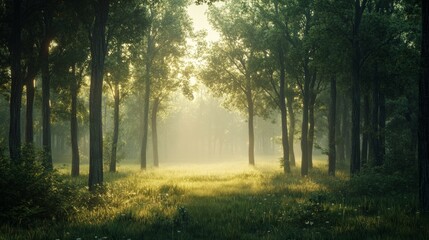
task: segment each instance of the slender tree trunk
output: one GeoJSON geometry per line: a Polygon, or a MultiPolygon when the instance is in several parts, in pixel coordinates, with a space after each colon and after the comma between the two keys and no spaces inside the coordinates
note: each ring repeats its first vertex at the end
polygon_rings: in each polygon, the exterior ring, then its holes
{"type": "Polygon", "coordinates": [[[254,140],[255,142],[254,135],[254,106],[250,85],[250,77],[247,76],[247,84],[246,88],[247,92],[246,93],[248,108],[248,142],[249,140],[248,148],[248,152],[249,164],[251,165],[255,165],[254,148],[254,140]]]}
{"type": "Polygon", "coordinates": [[[372,165],[378,166],[379,164],[380,149],[379,132],[379,116],[380,100],[379,96],[380,92],[380,82],[377,65],[376,63],[374,66],[374,77],[372,90],[372,108],[371,121],[372,119],[371,128],[370,153],[370,159],[372,163],[372,165]]]}
{"type": "Polygon", "coordinates": [[[309,93],[309,89],[310,79],[308,67],[308,61],[306,58],[306,62],[304,66],[304,78],[303,101],[303,115],[302,120],[301,143],[302,158],[301,167],[301,175],[304,176],[308,175],[309,164],[308,147],[308,120],[309,104],[310,98],[309,93]]]}
{"type": "Polygon", "coordinates": [[[364,108],[364,123],[362,141],[362,154],[361,152],[362,160],[362,166],[366,166],[368,161],[368,152],[369,138],[370,118],[370,116],[369,95],[367,91],[364,96],[364,104],[363,102],[364,108]]]}
{"type": "Polygon", "coordinates": [[[89,181],[88,183],[90,192],[97,189],[97,185],[103,185],[103,147],[102,124],[102,88],[103,80],[105,55],[107,51],[107,43],[105,37],[106,26],[109,8],[109,0],[98,0],[94,7],[96,14],[91,39],[91,72],[90,95],[90,101],[89,105],[90,111],[90,158],[89,181]]]}
{"type": "Polygon", "coordinates": [[[114,128],[112,142],[111,158],[110,160],[109,171],[112,172],[116,172],[117,158],[118,136],[119,138],[119,116],[120,98],[119,85],[119,81],[116,79],[114,87],[114,128]]]}
{"type": "MultiPolygon", "coordinates": [[[[351,152],[351,148],[350,125],[351,127],[350,118],[350,113],[349,109],[350,105],[349,106],[350,102],[347,102],[347,98],[343,95],[343,118],[342,120],[343,124],[342,128],[344,145],[344,160],[350,160],[351,152]]],[[[347,162],[343,162],[343,166],[345,166],[347,162]]]]}
{"type": "Polygon", "coordinates": [[[336,119],[336,144],[337,154],[336,159],[338,164],[341,165],[345,162],[344,157],[344,144],[343,133],[342,129],[344,124],[342,120],[343,116],[342,108],[342,104],[345,104],[341,101],[337,101],[336,119]]]}
{"type": "MultiPolygon", "coordinates": [[[[314,112],[316,97],[317,96],[314,89],[314,86],[312,86],[310,91],[309,106],[309,122],[308,141],[308,164],[310,169],[313,168],[313,151],[314,139],[314,135],[315,121],[314,112]]],[[[311,80],[315,82],[315,79],[311,80]]]]}
{"type": "Polygon", "coordinates": [[[379,149],[378,164],[381,165],[384,163],[385,151],[385,135],[386,115],[386,106],[385,108],[386,103],[385,96],[382,89],[380,87],[380,92],[379,99],[380,97],[379,122],[379,149]]]}
{"type": "Polygon", "coordinates": [[[146,61],[145,86],[144,101],[143,124],[143,133],[141,151],[141,169],[143,170],[147,168],[147,149],[148,131],[149,109],[150,96],[151,78],[151,62],[153,47],[153,40],[149,33],[147,44],[147,57],[146,61]]]}
{"type": "MultiPolygon", "coordinates": [[[[312,76],[310,76],[309,64],[310,62],[309,51],[307,48],[304,58],[304,63],[303,67],[304,77],[303,102],[303,109],[302,126],[301,149],[302,153],[301,174],[303,176],[307,176],[310,162],[309,150],[308,133],[309,129],[308,123],[309,119],[309,105],[311,100],[310,85],[312,80],[312,76]]],[[[306,19],[304,33],[304,37],[308,36],[311,25],[311,14],[309,10],[305,13],[306,19]]]]}
{"type": "Polygon", "coordinates": [[[367,0],[355,0],[355,10],[353,23],[352,36],[352,115],[351,152],[351,156],[350,173],[352,174],[359,173],[361,164],[360,149],[360,89],[361,59],[359,34],[361,21],[366,4],[367,0]]]}
{"type": "Polygon", "coordinates": [[[71,177],[75,177],[79,176],[80,172],[80,161],[79,157],[78,138],[78,132],[77,109],[77,103],[78,85],[77,81],[75,65],[73,65],[72,68],[73,80],[70,82],[71,86],[71,106],[70,121],[71,127],[70,125],[71,135],[72,157],[72,162],[71,177]]]}
{"type": "MultiPolygon", "coordinates": [[[[285,90],[286,80],[285,68],[284,51],[282,42],[279,38],[278,45],[278,53],[279,58],[278,58],[280,70],[280,79],[279,93],[278,98],[279,96],[279,105],[281,113],[281,117],[282,139],[282,143],[283,157],[282,155],[283,163],[284,173],[290,173],[291,169],[290,168],[290,150],[288,134],[287,118],[286,99],[286,88],[285,90]]],[[[275,7],[276,15],[279,16],[278,2],[275,2],[275,7]]]]}
{"type": "MultiPolygon", "coordinates": [[[[114,126],[112,139],[111,156],[109,167],[109,171],[112,172],[116,172],[117,160],[118,139],[119,137],[119,124],[120,118],[119,120],[120,106],[120,99],[119,78],[122,76],[114,74],[114,79],[114,119],[113,124],[114,126]]],[[[121,44],[117,42],[116,46],[117,54],[117,59],[118,63],[122,61],[121,57],[122,53],[121,44]]]]}
{"type": "Polygon", "coordinates": [[[336,126],[336,77],[332,76],[330,83],[330,96],[329,117],[328,119],[329,123],[329,147],[328,174],[332,176],[335,176],[336,166],[336,138],[335,140],[336,132],[335,134],[336,126]]]}
{"type": "Polygon", "coordinates": [[[284,163],[283,165],[284,169],[284,173],[290,173],[291,169],[290,170],[289,153],[288,133],[287,118],[287,114],[285,94],[285,74],[284,53],[283,48],[280,41],[278,45],[279,53],[280,76],[279,99],[279,104],[281,112],[282,141],[283,155],[283,159],[284,163]]]}
{"type": "Polygon", "coordinates": [[[33,122],[34,116],[33,118],[34,100],[35,92],[34,79],[36,74],[34,74],[34,75],[30,73],[30,67],[28,69],[29,75],[25,81],[26,85],[26,111],[25,132],[25,142],[28,146],[33,145],[34,137],[34,126],[33,122]]]}
{"type": "MultiPolygon", "coordinates": [[[[352,122],[351,145],[351,155],[350,174],[357,174],[360,170],[360,82],[359,71],[358,67],[353,66],[352,87],[352,122]]],[[[357,64],[361,61],[355,59],[355,56],[353,60],[353,65],[357,64]]],[[[353,54],[356,55],[357,53],[353,54]]]]}
{"type": "Polygon", "coordinates": [[[421,63],[421,73],[419,81],[419,123],[418,140],[419,184],[419,203],[421,212],[427,214],[429,213],[429,2],[425,0],[422,0],[422,30],[421,63]]]}
{"type": "MultiPolygon", "coordinates": [[[[344,128],[345,135],[344,139],[345,157],[344,155],[346,161],[347,159],[349,163],[352,150],[351,149],[351,125],[352,127],[351,118],[351,111],[349,110],[350,106],[350,102],[347,102],[348,105],[344,105],[343,107],[346,114],[344,115],[344,119],[343,119],[345,123],[344,128]]],[[[346,99],[344,96],[344,101],[346,101],[346,99]]],[[[346,162],[343,163],[346,164],[346,162]]]]}
{"type": "Polygon", "coordinates": [[[11,65],[11,77],[12,81],[11,85],[10,108],[9,142],[9,149],[11,161],[15,163],[19,161],[21,153],[21,129],[20,125],[21,121],[21,117],[20,112],[22,100],[22,90],[21,67],[21,33],[22,29],[21,20],[21,0],[14,0],[11,7],[13,10],[13,16],[11,30],[11,36],[9,44],[10,51],[11,65]]]}
{"type": "MultiPolygon", "coordinates": [[[[41,61],[42,83],[42,115],[43,135],[43,139],[42,143],[44,152],[45,154],[44,165],[46,169],[51,170],[53,169],[52,160],[51,131],[51,126],[50,117],[51,113],[50,98],[50,84],[49,61],[49,48],[51,40],[48,34],[43,41],[41,49],[41,61]]],[[[49,31],[48,27],[47,25],[45,31],[49,31]]]]}
{"type": "Polygon", "coordinates": [[[152,141],[154,164],[155,167],[159,167],[159,163],[158,144],[157,125],[157,115],[159,107],[160,102],[158,98],[157,97],[154,101],[152,108],[152,117],[151,121],[152,125],[152,141]]]}
{"type": "Polygon", "coordinates": [[[286,95],[287,101],[287,110],[289,117],[289,137],[288,141],[289,145],[289,156],[290,166],[296,166],[296,163],[294,149],[294,145],[295,125],[296,125],[295,114],[293,108],[293,98],[292,94],[288,94],[286,95]]]}

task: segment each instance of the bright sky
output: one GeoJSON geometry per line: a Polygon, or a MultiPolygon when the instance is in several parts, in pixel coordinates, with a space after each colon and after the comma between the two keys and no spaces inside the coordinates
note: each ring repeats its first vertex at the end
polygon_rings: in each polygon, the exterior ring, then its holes
{"type": "Polygon", "coordinates": [[[218,41],[220,37],[219,33],[212,28],[208,21],[206,13],[208,6],[207,4],[198,5],[194,4],[193,4],[188,7],[188,14],[191,18],[193,22],[193,27],[195,32],[202,30],[206,30],[207,34],[206,40],[209,42],[213,42],[218,41]]]}

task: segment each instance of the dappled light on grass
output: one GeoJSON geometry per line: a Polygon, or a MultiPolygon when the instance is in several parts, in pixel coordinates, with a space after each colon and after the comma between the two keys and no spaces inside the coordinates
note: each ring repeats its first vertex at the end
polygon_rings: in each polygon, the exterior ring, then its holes
{"type": "MultiPolygon", "coordinates": [[[[355,188],[349,185],[349,175],[339,172],[336,178],[327,176],[325,163],[317,160],[308,177],[301,177],[299,169],[294,168],[290,175],[285,175],[276,160],[268,160],[254,166],[249,166],[245,161],[200,165],[196,164],[170,165],[141,171],[138,165],[120,165],[118,173],[105,173],[105,189],[96,194],[88,193],[86,186],[86,176],[71,179],[69,183],[78,186],[75,207],[75,213],[70,216],[67,223],[57,222],[45,234],[43,225],[31,231],[42,239],[92,239],[96,236],[105,236],[111,239],[275,239],[384,238],[389,237],[406,239],[411,238],[422,239],[429,234],[429,221],[418,214],[414,207],[415,195],[404,190],[407,186],[402,184],[396,177],[385,177],[385,184],[374,184],[379,177],[375,175],[364,176],[353,180],[355,188]],[[403,194],[399,197],[389,186],[394,182],[403,194]],[[372,189],[370,197],[365,195],[365,185],[371,185],[372,189]]],[[[10,235],[14,230],[2,228],[2,232],[10,235]]],[[[61,171],[68,175],[68,171],[64,165],[61,171]]]]}

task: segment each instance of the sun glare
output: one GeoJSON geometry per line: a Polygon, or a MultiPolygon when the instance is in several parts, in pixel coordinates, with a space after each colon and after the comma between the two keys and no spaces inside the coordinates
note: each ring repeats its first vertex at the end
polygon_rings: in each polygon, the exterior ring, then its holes
{"type": "Polygon", "coordinates": [[[206,37],[206,41],[209,42],[215,42],[219,40],[220,38],[220,33],[213,29],[209,22],[207,18],[207,15],[208,5],[204,4],[200,5],[193,4],[188,7],[188,14],[192,20],[193,24],[193,28],[195,32],[201,31],[205,31],[207,33],[206,37]]]}

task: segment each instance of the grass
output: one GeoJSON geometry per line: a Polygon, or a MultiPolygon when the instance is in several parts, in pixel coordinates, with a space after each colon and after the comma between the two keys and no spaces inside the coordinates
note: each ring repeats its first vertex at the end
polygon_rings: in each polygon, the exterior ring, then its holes
{"type": "MultiPolygon", "coordinates": [[[[325,173],[326,166],[320,163],[310,172],[310,177],[302,178],[299,174],[299,169],[294,169],[292,174],[286,176],[282,173],[277,161],[265,161],[254,167],[239,163],[175,166],[140,171],[137,165],[122,165],[117,173],[105,173],[105,192],[97,194],[89,194],[86,189],[87,175],[74,179],[64,176],[69,185],[77,186],[75,210],[66,221],[37,222],[25,229],[11,226],[0,226],[0,239],[63,239],[67,240],[86,239],[427,239],[429,235],[429,219],[416,211],[416,196],[413,183],[406,180],[403,176],[391,175],[368,174],[350,180],[346,174],[339,172],[336,178],[328,177],[325,173]]],[[[68,175],[68,166],[58,166],[59,171],[68,175]]]]}

